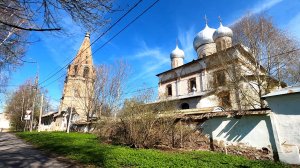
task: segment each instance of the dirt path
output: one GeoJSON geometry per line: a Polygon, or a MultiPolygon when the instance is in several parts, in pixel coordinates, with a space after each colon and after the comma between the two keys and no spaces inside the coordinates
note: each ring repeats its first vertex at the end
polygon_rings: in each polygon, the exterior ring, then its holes
{"type": "Polygon", "coordinates": [[[17,138],[14,134],[0,132],[0,167],[11,168],[25,167],[36,168],[41,167],[52,168],[80,167],[82,167],[56,158],[48,157],[45,153],[35,149],[32,146],[25,143],[21,140],[17,138]]]}

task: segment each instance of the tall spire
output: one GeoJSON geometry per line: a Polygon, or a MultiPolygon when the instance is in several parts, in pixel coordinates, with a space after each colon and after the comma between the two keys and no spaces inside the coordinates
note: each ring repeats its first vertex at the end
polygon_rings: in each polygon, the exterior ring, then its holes
{"type": "Polygon", "coordinates": [[[90,33],[88,32],[87,31],[85,37],[90,37],[90,33]]]}
{"type": "Polygon", "coordinates": [[[90,40],[90,34],[91,33],[87,32],[83,41],[80,48],[77,53],[76,57],[73,62],[73,64],[88,64],[92,65],[93,64],[92,55],[90,40]]]}

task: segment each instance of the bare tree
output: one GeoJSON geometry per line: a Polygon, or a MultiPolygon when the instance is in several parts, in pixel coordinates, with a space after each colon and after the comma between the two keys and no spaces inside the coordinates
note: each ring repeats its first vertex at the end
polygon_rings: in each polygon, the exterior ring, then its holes
{"type": "Polygon", "coordinates": [[[83,108],[87,117],[87,121],[99,119],[103,116],[110,116],[118,110],[121,106],[123,92],[128,74],[128,65],[124,61],[120,60],[115,63],[115,64],[110,66],[108,65],[100,65],[95,68],[90,78],[85,78],[84,83],[74,86],[78,93],[74,96],[79,99],[76,99],[79,106],[83,108]]]}
{"type": "MultiPolygon", "coordinates": [[[[0,85],[0,90],[6,89],[5,88],[5,83],[7,82],[10,70],[14,68],[22,63],[22,57],[24,56],[25,50],[27,33],[18,29],[11,27],[0,22],[0,78],[1,80],[0,85]]],[[[24,23],[23,19],[16,16],[22,11],[16,10],[15,10],[9,7],[10,6],[15,3],[12,1],[3,1],[1,2],[0,3],[0,19],[1,21],[13,23],[17,25],[20,25],[24,23]],[[6,7],[3,6],[5,3],[6,7]]]]}
{"type": "Polygon", "coordinates": [[[166,101],[157,103],[147,104],[147,100],[151,97],[151,89],[131,99],[125,100],[124,106],[119,115],[121,121],[119,127],[123,130],[121,136],[125,143],[140,147],[152,147],[155,145],[162,145],[160,144],[169,145],[172,138],[166,139],[167,135],[171,135],[173,126],[175,125],[175,117],[174,113],[176,112],[176,102],[168,102],[166,101]],[[160,114],[170,113],[174,115],[161,117],[160,114]],[[168,143],[164,141],[169,141],[168,143]]]}
{"type": "MultiPolygon", "coordinates": [[[[290,84],[294,84],[299,82],[299,76],[300,72],[299,70],[300,60],[299,43],[286,31],[281,30],[275,26],[273,22],[271,17],[263,13],[258,15],[248,15],[244,17],[232,27],[234,34],[233,40],[235,44],[241,43],[249,48],[251,53],[257,62],[256,69],[259,69],[259,66],[263,66],[266,70],[267,75],[273,79],[269,78],[265,80],[271,80],[276,79],[279,86],[283,82],[290,84]]],[[[257,81],[260,81],[262,77],[256,74],[257,81]]],[[[263,78],[267,78],[264,75],[263,78]]]]}
{"type": "MultiPolygon", "coordinates": [[[[25,0],[21,1],[15,0],[2,0],[0,3],[0,74],[1,82],[8,78],[8,74],[12,69],[26,61],[22,60],[26,50],[27,46],[31,43],[28,38],[29,32],[37,31],[40,32],[60,32],[63,28],[63,17],[67,16],[71,17],[73,21],[90,31],[98,29],[107,23],[109,21],[104,16],[109,12],[113,12],[112,4],[112,0],[87,0],[83,1],[49,0],[25,0]]],[[[0,89],[3,89],[4,85],[0,85],[0,89]]]]}
{"type": "Polygon", "coordinates": [[[289,36],[288,33],[283,31],[276,27],[269,16],[262,14],[259,15],[249,15],[243,18],[232,27],[233,31],[233,37],[234,45],[229,49],[223,50],[209,57],[210,61],[207,61],[207,66],[214,69],[211,77],[212,89],[219,99],[220,105],[229,110],[233,109],[240,111],[244,109],[266,108],[265,101],[261,99],[262,96],[277,88],[285,87],[286,83],[293,84],[299,82],[300,49],[298,42],[289,36]]]}
{"type": "Polygon", "coordinates": [[[125,82],[126,82],[129,72],[129,68],[127,63],[122,60],[119,60],[112,66],[101,65],[96,68],[96,78],[94,87],[94,91],[95,95],[94,94],[95,109],[94,111],[96,116],[99,118],[104,115],[109,116],[115,113],[119,110],[122,105],[122,97],[124,93],[125,82]]]}
{"type": "Polygon", "coordinates": [[[105,13],[114,11],[112,8],[112,0],[93,0],[77,1],[55,0],[26,0],[22,1],[12,0],[3,0],[0,4],[1,13],[12,15],[23,22],[15,22],[15,20],[7,19],[7,17],[3,17],[0,19],[0,23],[9,27],[14,28],[21,30],[28,31],[52,31],[61,30],[62,28],[60,20],[64,15],[68,15],[76,22],[87,28],[92,29],[101,26],[103,26],[106,22],[108,20],[103,17],[105,13]]]}
{"type": "MultiPolygon", "coordinates": [[[[268,16],[263,14],[258,15],[250,15],[243,18],[233,26],[233,34],[234,43],[233,48],[237,49],[242,48],[247,51],[239,54],[230,51],[235,51],[233,50],[228,50],[225,52],[221,52],[216,56],[215,63],[212,61],[211,63],[213,67],[219,66],[221,74],[226,78],[226,82],[219,82],[224,85],[223,92],[232,92],[234,103],[236,103],[239,111],[243,109],[249,109],[263,108],[266,106],[265,102],[260,98],[264,95],[277,88],[285,87],[287,82],[290,84],[298,82],[300,72],[298,67],[300,66],[299,47],[298,42],[289,37],[286,32],[282,31],[276,27],[268,16]]],[[[215,79],[221,75],[215,75],[215,79]]],[[[227,99],[230,99],[229,95],[227,99]]]]}
{"type": "Polygon", "coordinates": [[[104,140],[112,141],[114,143],[130,145],[131,147],[153,148],[158,148],[165,149],[175,147],[190,147],[191,144],[196,145],[195,140],[201,136],[201,133],[188,126],[186,122],[182,122],[178,115],[180,116],[176,107],[178,102],[176,101],[164,101],[149,103],[152,99],[153,94],[153,90],[149,89],[138,93],[134,98],[126,99],[116,118],[101,118],[97,131],[98,135],[104,140]]]}
{"type": "MultiPolygon", "coordinates": [[[[5,110],[4,112],[8,115],[13,126],[12,130],[13,129],[17,131],[23,130],[24,128],[29,126],[29,122],[26,123],[24,120],[24,116],[26,112],[26,110],[32,110],[32,107],[33,103],[35,104],[34,107],[34,125],[37,126],[38,117],[39,113],[39,108],[41,105],[39,100],[40,100],[41,95],[42,91],[45,95],[47,93],[46,91],[34,88],[33,83],[32,81],[28,80],[22,85],[14,92],[9,95],[7,99],[5,110]],[[35,102],[33,102],[35,98],[35,102]]],[[[45,99],[43,106],[49,106],[49,100],[45,99]]]]}
{"type": "MultiPolygon", "coordinates": [[[[261,66],[257,70],[255,59],[251,56],[247,55],[245,52],[241,52],[242,47],[240,44],[234,46],[226,51],[222,51],[215,54],[208,59],[210,59],[207,64],[207,68],[213,67],[213,70],[209,79],[211,84],[212,84],[210,90],[218,97],[219,101],[219,106],[221,106],[226,110],[235,110],[239,111],[247,109],[253,109],[260,108],[264,107],[264,102],[261,100],[259,95],[262,95],[266,93],[267,86],[267,82],[271,82],[271,80],[266,82],[267,76],[265,69],[261,66]],[[259,82],[253,77],[257,74],[262,78],[259,82]]],[[[269,88],[277,86],[276,82],[276,86],[269,84],[269,88]]]]}

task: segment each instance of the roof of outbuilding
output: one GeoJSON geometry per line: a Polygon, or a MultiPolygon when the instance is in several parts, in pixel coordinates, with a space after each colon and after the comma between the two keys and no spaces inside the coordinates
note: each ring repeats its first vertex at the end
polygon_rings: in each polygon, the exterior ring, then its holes
{"type": "Polygon", "coordinates": [[[281,89],[277,90],[266,95],[262,96],[262,98],[265,98],[275,96],[284,95],[289,94],[300,93],[300,86],[294,86],[292,87],[288,87],[281,89]]]}
{"type": "Polygon", "coordinates": [[[52,111],[54,112],[49,112],[45,114],[42,115],[42,117],[45,117],[56,114],[57,113],[59,112],[56,111],[52,111]]]}

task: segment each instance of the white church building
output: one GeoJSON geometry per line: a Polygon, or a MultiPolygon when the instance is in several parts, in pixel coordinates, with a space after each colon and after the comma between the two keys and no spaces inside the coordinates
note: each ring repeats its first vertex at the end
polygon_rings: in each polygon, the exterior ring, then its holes
{"type": "Polygon", "coordinates": [[[193,45],[198,57],[190,62],[184,63],[184,59],[185,55],[183,50],[179,49],[178,44],[170,54],[171,64],[171,69],[161,73],[157,74],[159,81],[158,91],[159,95],[159,101],[178,101],[178,109],[204,108],[211,107],[215,108],[219,107],[230,110],[262,108],[261,103],[260,95],[267,93],[265,88],[268,87],[269,91],[279,87],[276,84],[276,80],[271,78],[266,75],[266,70],[256,62],[249,49],[241,44],[233,45],[232,38],[234,35],[231,29],[222,25],[221,21],[219,28],[215,29],[209,27],[206,22],[205,28],[198,33],[194,39],[193,45]],[[257,82],[257,76],[260,80],[260,83],[257,82]],[[269,82],[266,87],[267,78],[269,82]]]}

